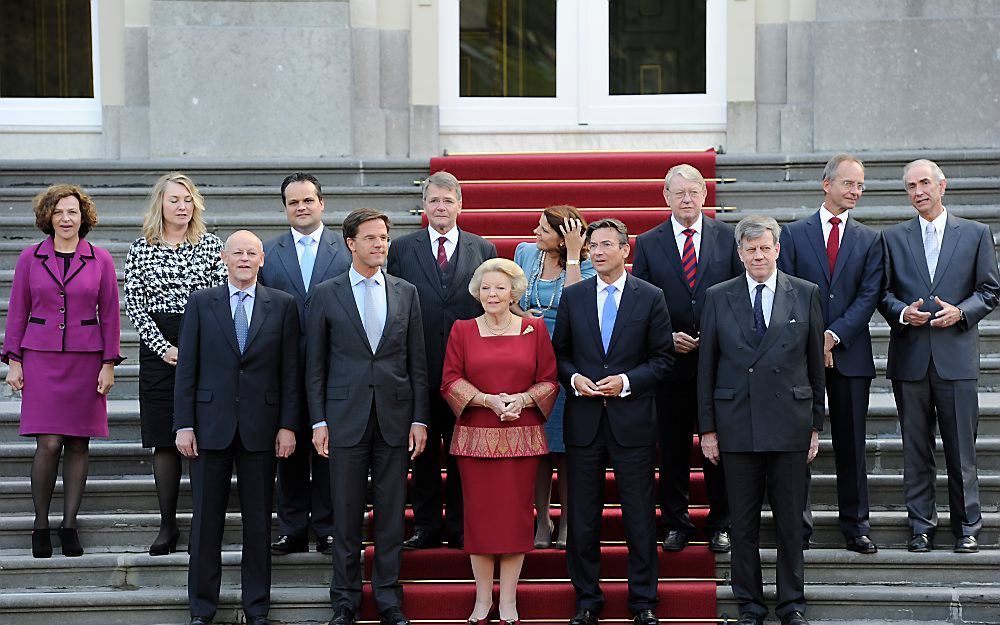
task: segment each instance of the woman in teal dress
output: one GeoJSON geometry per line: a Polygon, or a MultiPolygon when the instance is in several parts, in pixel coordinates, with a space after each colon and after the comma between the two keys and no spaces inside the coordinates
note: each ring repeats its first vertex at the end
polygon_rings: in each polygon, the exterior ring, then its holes
{"type": "MultiPolygon", "coordinates": [[[[596,271],[586,256],[584,245],[584,234],[587,224],[578,210],[571,206],[562,205],[549,207],[544,210],[534,231],[536,243],[521,243],[516,248],[514,260],[523,270],[527,278],[527,291],[512,309],[515,313],[525,317],[542,317],[551,338],[555,323],[557,310],[563,288],[595,275],[596,271]]],[[[563,412],[565,392],[561,390],[545,426],[550,454],[540,462],[536,481],[535,498],[537,521],[534,545],[537,549],[553,547],[552,535],[555,528],[549,514],[553,467],[559,471],[559,500],[563,513],[555,546],[565,550],[567,531],[565,520],[567,485],[564,473],[563,412]]]]}

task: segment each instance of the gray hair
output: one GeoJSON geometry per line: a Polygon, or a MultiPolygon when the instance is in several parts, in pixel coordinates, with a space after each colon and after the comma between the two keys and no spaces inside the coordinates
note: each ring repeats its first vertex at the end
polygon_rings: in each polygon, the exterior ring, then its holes
{"type": "Polygon", "coordinates": [[[527,279],[521,267],[509,259],[501,258],[493,258],[485,261],[476,269],[469,285],[469,293],[479,302],[479,294],[484,274],[490,272],[497,272],[507,276],[511,283],[511,293],[512,301],[519,301],[526,291],[527,287],[527,279]]]}
{"type": "Polygon", "coordinates": [[[230,235],[225,241],[223,250],[227,252],[231,252],[232,244],[237,237],[243,238],[248,237],[262,252],[263,248],[261,239],[254,233],[248,230],[237,230],[230,235]]]}
{"type": "Polygon", "coordinates": [[[703,190],[707,188],[706,182],[700,171],[694,167],[688,164],[678,164],[671,168],[664,177],[664,186],[668,188],[674,175],[678,175],[690,182],[699,183],[703,190]]]}
{"type": "Polygon", "coordinates": [[[594,231],[600,229],[609,228],[616,231],[620,246],[628,243],[628,230],[626,225],[620,220],[613,218],[603,218],[591,223],[587,228],[585,234],[585,239],[589,242],[594,231]]]}
{"type": "Polygon", "coordinates": [[[751,240],[759,238],[769,231],[771,232],[775,245],[779,243],[781,229],[778,223],[775,219],[761,215],[751,215],[741,220],[737,225],[735,229],[735,237],[738,247],[747,239],[751,240]]]}
{"type": "Polygon", "coordinates": [[[861,167],[862,171],[864,171],[864,165],[862,161],[853,155],[845,153],[840,153],[833,156],[827,163],[823,171],[823,181],[832,180],[836,177],[837,170],[842,163],[847,162],[851,162],[855,163],[861,167]]]}
{"type": "Polygon", "coordinates": [[[928,159],[917,159],[904,166],[903,173],[903,180],[905,185],[907,173],[913,168],[919,166],[928,166],[931,170],[932,174],[935,178],[935,182],[938,183],[946,179],[945,175],[939,166],[934,162],[928,159]]]}
{"type": "Polygon", "coordinates": [[[458,202],[462,202],[462,195],[460,183],[454,175],[445,171],[439,171],[432,174],[422,182],[422,200],[426,200],[428,187],[432,185],[448,190],[453,191],[456,195],[458,202]]]}

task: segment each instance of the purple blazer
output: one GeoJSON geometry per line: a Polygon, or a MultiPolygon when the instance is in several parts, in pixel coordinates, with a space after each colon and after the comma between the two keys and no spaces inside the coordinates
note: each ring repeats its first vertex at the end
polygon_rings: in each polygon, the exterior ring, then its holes
{"type": "Polygon", "coordinates": [[[124,360],[120,355],[120,316],[117,280],[113,259],[107,251],[81,239],[70,262],[69,271],[63,276],[64,260],[55,255],[53,239],[51,235],[39,244],[25,249],[17,261],[10,300],[1,360],[6,363],[11,360],[22,361],[22,349],[45,351],[101,352],[103,361],[116,364],[124,360]]]}

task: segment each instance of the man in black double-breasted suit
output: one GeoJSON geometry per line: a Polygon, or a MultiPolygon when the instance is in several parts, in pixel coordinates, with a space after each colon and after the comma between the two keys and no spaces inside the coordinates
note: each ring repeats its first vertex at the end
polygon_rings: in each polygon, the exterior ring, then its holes
{"type": "Polygon", "coordinates": [[[635,625],[656,624],[658,565],[656,546],[654,471],[656,440],[656,390],[672,366],[673,354],[670,317],[660,289],[625,272],[625,261],[630,251],[627,228],[617,219],[600,219],[587,228],[587,243],[597,276],[565,288],[559,308],[553,338],[560,382],[567,390],[564,437],[567,453],[569,531],[567,545],[568,571],[577,595],[577,612],[570,625],[595,625],[605,600],[600,587],[600,532],[604,499],[605,472],[609,461],[614,469],[628,548],[629,606],[635,616],[635,625]]]}
{"type": "Polygon", "coordinates": [[[188,301],[180,334],[174,405],[174,425],[177,447],[191,462],[193,512],[188,587],[192,625],[211,623],[218,604],[221,574],[221,546],[234,463],[236,468],[243,529],[242,578],[242,603],[249,625],[266,625],[270,601],[270,525],[277,458],[286,458],[295,448],[295,431],[302,424],[299,415],[299,315],[292,295],[257,284],[257,273],[265,258],[260,240],[249,231],[238,231],[229,237],[222,252],[229,273],[228,285],[194,292],[188,301]]]}
{"type": "Polygon", "coordinates": [[[388,274],[400,277],[414,285],[419,293],[425,340],[430,403],[426,451],[414,462],[411,498],[414,511],[414,534],[403,543],[406,549],[420,549],[440,546],[442,537],[447,539],[449,548],[463,548],[463,507],[460,475],[454,458],[448,452],[456,418],[441,396],[440,389],[446,343],[454,322],[459,319],[471,319],[483,313],[480,303],[469,294],[468,286],[476,269],[484,261],[498,256],[495,246],[481,237],[457,228],[457,218],[461,211],[461,188],[456,178],[448,172],[436,172],[423,182],[423,205],[428,227],[401,237],[393,242],[389,250],[386,270],[388,274]],[[447,467],[447,482],[442,484],[442,463],[447,467]],[[442,528],[442,500],[446,511],[442,528]]]}
{"type": "Polygon", "coordinates": [[[823,319],[817,285],[779,272],[776,263],[780,249],[780,228],[773,218],[750,216],[736,226],[736,238],[746,273],[708,289],[702,316],[698,382],[699,424],[703,454],[712,462],[723,461],[731,514],[732,588],[739,605],[741,625],[761,625],[768,612],[763,595],[759,548],[760,515],[766,489],[777,533],[777,605],[775,611],[783,625],[806,625],[803,578],[802,513],[805,499],[806,467],[818,451],[818,434],[824,419],[824,394],[823,319]]]}
{"type": "MultiPolygon", "coordinates": [[[[298,307],[302,334],[300,357],[304,372],[305,342],[305,314],[311,304],[312,293],[317,285],[346,271],[351,264],[351,256],[341,235],[323,227],[324,203],[321,184],[309,173],[296,172],[286,177],[281,184],[282,199],[290,230],[264,242],[264,251],[269,260],[260,270],[259,283],[292,294],[298,307]]],[[[294,454],[278,463],[276,503],[279,538],[271,547],[273,555],[282,555],[293,552],[308,551],[308,532],[311,527],[317,538],[316,551],[330,553],[332,546],[333,522],[331,505],[328,461],[317,454],[312,446],[304,387],[300,387],[300,426],[294,454]]]]}

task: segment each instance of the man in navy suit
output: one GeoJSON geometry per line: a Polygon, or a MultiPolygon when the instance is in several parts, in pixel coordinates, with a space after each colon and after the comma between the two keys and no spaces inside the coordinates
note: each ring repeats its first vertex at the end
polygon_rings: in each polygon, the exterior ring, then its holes
{"type": "MultiPolygon", "coordinates": [[[[281,194],[290,229],[264,243],[264,252],[270,261],[260,269],[259,283],[293,295],[298,308],[302,338],[300,345],[300,362],[304,371],[306,312],[309,308],[315,286],[346,271],[351,264],[351,256],[342,238],[323,226],[324,201],[321,184],[312,174],[297,172],[289,175],[282,181],[281,194]]],[[[332,548],[333,522],[328,461],[317,454],[312,446],[304,387],[299,388],[300,427],[295,453],[278,463],[277,502],[278,540],[270,545],[274,555],[308,551],[308,531],[311,527],[317,538],[316,551],[329,554],[332,548]]]]}
{"type": "MultiPolygon", "coordinates": [[[[706,197],[706,183],[700,172],[690,165],[683,164],[670,168],[665,177],[663,196],[672,213],[670,218],[659,226],[637,238],[632,274],[663,289],[671,320],[676,361],[667,379],[659,389],[657,400],[660,458],[660,513],[667,531],[662,546],[667,551],[681,551],[696,530],[689,516],[690,451],[697,414],[697,380],[699,333],[699,319],[707,288],[741,274],[744,268],[738,257],[733,226],[703,216],[702,210],[706,197]]],[[[707,521],[710,550],[723,553],[730,551],[729,514],[724,475],[721,467],[704,460],[703,467],[710,509],[707,521]]]]}
{"type": "MultiPolygon", "coordinates": [[[[824,201],[818,212],[784,226],[778,267],[786,273],[819,285],[825,327],[824,353],[828,407],[835,458],[839,522],[848,550],[866,554],[877,553],[877,545],[870,540],[869,502],[865,456],[866,421],[871,382],[875,375],[869,324],[880,296],[883,273],[881,237],[877,231],[858,222],[852,213],[864,189],[864,166],[860,160],[848,154],[839,154],[830,159],[823,172],[824,201]]],[[[813,529],[807,482],[803,545],[807,547],[813,529]]]]}
{"type": "Polygon", "coordinates": [[[982,525],[975,447],[978,417],[979,342],[977,324],[998,305],[1000,282],[992,233],[987,225],[957,217],[944,208],[942,201],[948,181],[934,162],[920,158],[904,167],[903,181],[917,217],[884,230],[885,286],[878,309],[891,326],[887,368],[899,414],[904,456],[904,493],[912,534],[907,548],[914,552],[931,551],[936,527],[934,435],[935,425],[940,433],[947,467],[950,523],[957,553],[978,552],[977,537],[982,525]]]}
{"type": "Polygon", "coordinates": [[[193,510],[188,588],[192,625],[211,625],[217,609],[221,577],[221,548],[234,463],[236,467],[243,533],[241,566],[242,604],[248,625],[266,625],[270,602],[271,559],[268,547],[277,458],[288,458],[296,444],[296,430],[301,427],[300,403],[299,318],[292,295],[257,284],[258,270],[265,262],[260,240],[249,231],[238,231],[229,237],[222,252],[229,276],[227,285],[193,292],[188,300],[181,329],[175,389],[174,422],[177,449],[190,460],[193,510]]]}
{"type": "Polygon", "coordinates": [[[587,230],[587,244],[597,276],[565,288],[559,308],[553,339],[560,382],[567,389],[565,428],[569,489],[567,561],[569,575],[576,591],[578,610],[570,625],[596,625],[605,598],[600,587],[600,532],[604,502],[605,469],[609,462],[614,468],[628,549],[628,601],[636,625],[656,625],[658,565],[655,521],[654,462],[656,446],[656,392],[674,361],[670,317],[661,289],[627,273],[624,264],[630,252],[627,228],[620,220],[609,218],[592,222],[587,230]]]}

